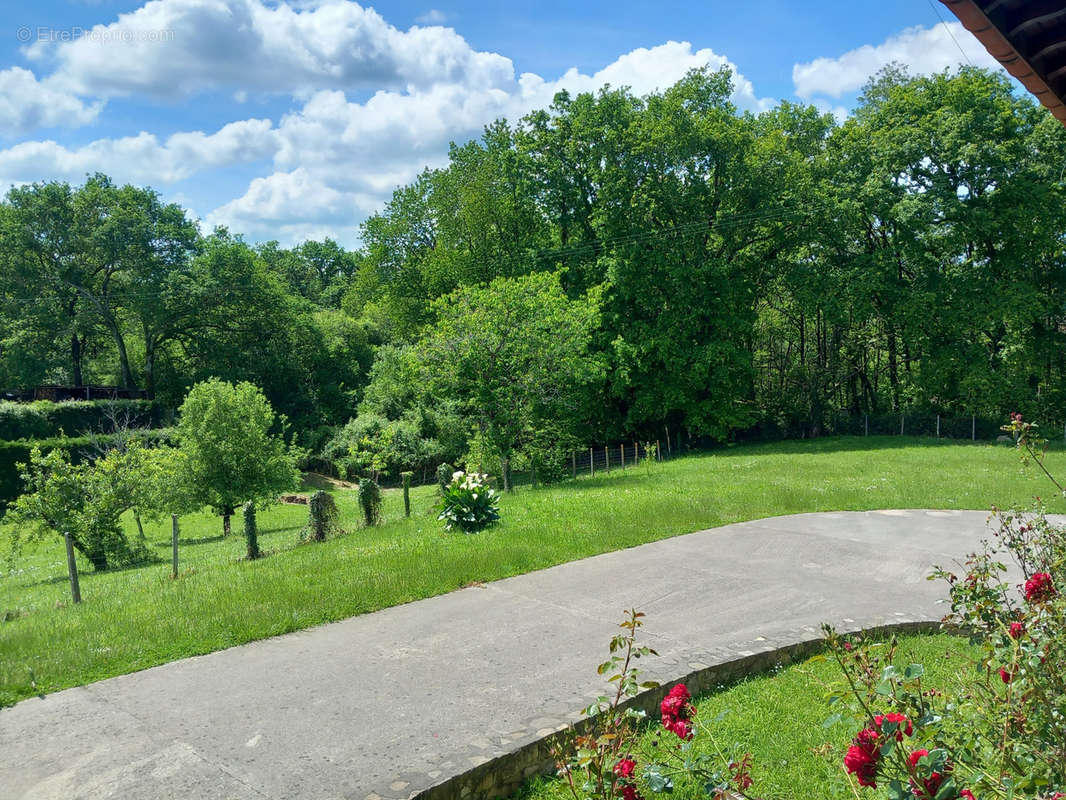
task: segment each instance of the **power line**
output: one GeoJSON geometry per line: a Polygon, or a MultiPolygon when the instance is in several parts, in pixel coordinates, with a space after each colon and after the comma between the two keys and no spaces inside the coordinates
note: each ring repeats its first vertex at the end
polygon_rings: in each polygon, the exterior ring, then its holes
{"type": "Polygon", "coordinates": [[[950,37],[966,61],[971,67],[974,66],[968,55],[963,49],[954,35],[950,27],[940,13],[940,11],[933,0],[928,0],[929,3],[940,22],[944,27],[950,37]]]}

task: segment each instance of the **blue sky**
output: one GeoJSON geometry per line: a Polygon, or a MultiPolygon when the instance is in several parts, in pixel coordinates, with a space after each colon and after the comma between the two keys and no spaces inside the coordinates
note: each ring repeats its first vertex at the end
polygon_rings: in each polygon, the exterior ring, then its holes
{"type": "Polygon", "coordinates": [[[277,238],[286,244],[329,235],[349,245],[358,242],[358,223],[385,203],[395,186],[410,181],[423,167],[443,164],[449,140],[467,140],[498,115],[513,118],[547,103],[556,89],[589,90],[607,81],[642,93],[670,85],[691,66],[731,64],[739,76],[734,101],[741,108],[759,111],[783,99],[808,102],[844,117],[866,77],[888,61],[904,61],[916,74],[952,67],[966,59],[983,67],[995,64],[938,0],[901,0],[879,3],[830,0],[727,2],[541,2],[529,5],[430,0],[363,6],[344,0],[175,0],[46,0],[32,5],[3,0],[0,33],[0,186],[55,179],[80,182],[89,171],[104,171],[120,181],[153,186],[167,198],[185,204],[207,229],[221,223],[255,241],[277,238]]]}

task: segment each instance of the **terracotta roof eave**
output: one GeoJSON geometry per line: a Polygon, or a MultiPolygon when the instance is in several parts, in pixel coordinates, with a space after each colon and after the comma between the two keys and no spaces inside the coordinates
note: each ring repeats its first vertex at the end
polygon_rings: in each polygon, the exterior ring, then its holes
{"type": "Polygon", "coordinates": [[[960,21],[985,47],[992,56],[997,59],[1010,74],[1016,78],[1058,119],[1066,126],[1066,105],[1063,98],[1059,97],[1021,55],[1004,35],[989,19],[974,0],[941,0],[955,15],[960,21]]]}

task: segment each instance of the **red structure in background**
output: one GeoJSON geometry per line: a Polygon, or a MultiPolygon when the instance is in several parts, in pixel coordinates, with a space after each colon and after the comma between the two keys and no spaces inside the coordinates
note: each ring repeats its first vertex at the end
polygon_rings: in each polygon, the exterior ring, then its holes
{"type": "Polygon", "coordinates": [[[1058,119],[1066,126],[1066,0],[941,0],[1012,76],[1018,79],[1058,119]]]}

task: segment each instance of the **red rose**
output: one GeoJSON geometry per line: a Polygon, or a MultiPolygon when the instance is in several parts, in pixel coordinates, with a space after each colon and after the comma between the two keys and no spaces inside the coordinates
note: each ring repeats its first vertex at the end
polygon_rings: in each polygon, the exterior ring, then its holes
{"type": "Polygon", "coordinates": [[[694,732],[690,724],[687,720],[675,718],[668,719],[664,718],[664,727],[683,740],[687,740],[693,738],[694,732]]]}
{"type": "Polygon", "coordinates": [[[1003,683],[1006,684],[1010,684],[1012,681],[1014,676],[1013,672],[1001,667],[999,670],[999,674],[1003,683]]]}
{"type": "Polygon", "coordinates": [[[855,737],[844,758],[844,764],[847,771],[855,775],[859,785],[876,788],[876,776],[879,764],[880,754],[881,738],[879,733],[867,728],[860,731],[855,737]]]}
{"type": "Polygon", "coordinates": [[[1011,623],[1009,627],[1009,634],[1010,638],[1017,640],[1021,638],[1025,630],[1024,623],[1016,621],[1011,623]]]}
{"type": "Polygon", "coordinates": [[[1033,574],[1025,583],[1024,588],[1025,599],[1030,602],[1036,603],[1046,601],[1057,595],[1057,592],[1053,584],[1052,578],[1048,573],[1041,572],[1033,574]]]}
{"type": "MultiPolygon", "coordinates": [[[[913,795],[920,800],[925,797],[934,799],[947,775],[934,771],[928,777],[920,778],[918,783],[913,776],[910,780],[913,795]]],[[[913,775],[921,758],[929,754],[927,749],[919,749],[909,754],[908,761],[913,775]]],[[[945,766],[945,773],[950,771],[950,766],[945,766]]]]}
{"type": "Polygon", "coordinates": [[[624,778],[632,778],[637,763],[632,759],[627,757],[621,760],[615,765],[614,770],[615,774],[624,778]]]}
{"type": "Polygon", "coordinates": [[[965,789],[960,792],[959,796],[959,800],[976,800],[976,799],[970,789],[965,789]]]}
{"type": "Polygon", "coordinates": [[[689,721],[693,709],[690,702],[691,695],[684,684],[677,684],[669,692],[663,700],[660,707],[663,726],[682,739],[690,739],[695,734],[689,721]]]}
{"type": "Polygon", "coordinates": [[[903,714],[894,712],[884,715],[874,715],[874,722],[879,731],[883,726],[885,722],[896,723],[897,727],[896,732],[896,737],[897,741],[902,741],[904,735],[911,736],[913,732],[913,727],[911,721],[903,714]]]}
{"type": "Polygon", "coordinates": [[[672,688],[663,700],[661,704],[661,714],[664,716],[687,718],[688,716],[687,709],[691,696],[687,688],[684,684],[678,684],[672,688]]]}

